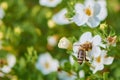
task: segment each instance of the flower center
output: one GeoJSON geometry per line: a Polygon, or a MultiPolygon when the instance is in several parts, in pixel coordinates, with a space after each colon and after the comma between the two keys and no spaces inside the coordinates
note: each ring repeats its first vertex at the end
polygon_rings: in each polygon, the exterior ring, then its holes
{"type": "Polygon", "coordinates": [[[70,77],[74,74],[72,72],[68,72],[68,76],[70,77]]]}
{"type": "Polygon", "coordinates": [[[86,15],[91,16],[92,14],[92,10],[90,8],[86,8],[85,11],[86,15]]]}
{"type": "Polygon", "coordinates": [[[3,59],[0,59],[0,67],[4,67],[2,66],[7,65],[7,60],[3,59]]]}
{"type": "Polygon", "coordinates": [[[110,44],[114,44],[116,41],[116,36],[112,37],[110,35],[107,39],[110,44]]]}
{"type": "Polygon", "coordinates": [[[96,60],[99,64],[101,61],[101,57],[100,56],[96,58],[96,60]]]}
{"type": "Polygon", "coordinates": [[[82,45],[80,46],[86,51],[88,51],[92,49],[92,43],[87,41],[88,42],[86,42],[82,45]]]}
{"type": "Polygon", "coordinates": [[[47,61],[45,64],[45,68],[47,68],[47,70],[50,66],[50,65],[47,61]]]}

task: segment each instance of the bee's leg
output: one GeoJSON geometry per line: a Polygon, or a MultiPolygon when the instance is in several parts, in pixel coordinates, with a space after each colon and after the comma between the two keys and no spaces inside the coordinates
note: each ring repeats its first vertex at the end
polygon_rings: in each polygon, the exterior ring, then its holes
{"type": "Polygon", "coordinates": [[[85,61],[89,61],[86,57],[86,53],[85,56],[85,61]]]}
{"type": "Polygon", "coordinates": [[[85,56],[85,61],[90,61],[86,58],[85,56]]]}

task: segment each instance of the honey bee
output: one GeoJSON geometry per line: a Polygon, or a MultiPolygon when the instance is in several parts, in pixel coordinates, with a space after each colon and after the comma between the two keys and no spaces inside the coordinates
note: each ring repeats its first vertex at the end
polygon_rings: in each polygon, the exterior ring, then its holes
{"type": "Polygon", "coordinates": [[[92,49],[92,44],[89,42],[87,42],[81,45],[78,46],[80,46],[78,51],[77,58],[78,63],[81,64],[84,62],[82,61],[88,61],[86,58],[86,52],[92,49]]]}

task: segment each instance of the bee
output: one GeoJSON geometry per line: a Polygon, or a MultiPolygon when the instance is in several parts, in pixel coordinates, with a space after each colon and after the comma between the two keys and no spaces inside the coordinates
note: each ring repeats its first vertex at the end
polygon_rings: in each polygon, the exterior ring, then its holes
{"type": "Polygon", "coordinates": [[[80,64],[82,64],[86,57],[86,51],[85,50],[81,48],[82,49],[79,49],[77,57],[77,62],[80,64]]]}
{"type": "Polygon", "coordinates": [[[92,44],[89,42],[87,42],[85,43],[81,45],[80,45],[77,56],[77,61],[80,65],[81,63],[82,65],[83,61],[88,61],[86,58],[86,52],[92,49],[92,44]]]}

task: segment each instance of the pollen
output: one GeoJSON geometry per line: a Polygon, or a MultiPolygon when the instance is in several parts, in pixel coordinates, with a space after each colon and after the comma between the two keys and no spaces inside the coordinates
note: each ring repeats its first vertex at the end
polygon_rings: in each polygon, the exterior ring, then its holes
{"type": "Polygon", "coordinates": [[[96,60],[99,64],[101,61],[101,57],[100,56],[96,58],[96,60]]]}
{"type": "Polygon", "coordinates": [[[47,69],[51,66],[50,65],[47,61],[45,64],[45,68],[47,69]]]}
{"type": "Polygon", "coordinates": [[[92,14],[92,12],[90,8],[86,8],[85,11],[85,13],[89,16],[93,15],[92,14]]]}

